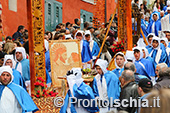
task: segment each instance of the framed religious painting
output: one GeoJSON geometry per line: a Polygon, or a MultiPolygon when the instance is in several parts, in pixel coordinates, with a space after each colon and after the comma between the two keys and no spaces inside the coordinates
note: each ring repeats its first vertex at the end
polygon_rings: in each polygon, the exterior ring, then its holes
{"type": "Polygon", "coordinates": [[[50,55],[51,69],[51,73],[52,83],[54,87],[61,87],[62,83],[62,79],[60,78],[64,78],[68,70],[70,70],[74,67],[82,67],[81,55],[80,48],[80,41],[76,40],[52,40],[54,41],[50,41],[49,45],[50,55]]]}

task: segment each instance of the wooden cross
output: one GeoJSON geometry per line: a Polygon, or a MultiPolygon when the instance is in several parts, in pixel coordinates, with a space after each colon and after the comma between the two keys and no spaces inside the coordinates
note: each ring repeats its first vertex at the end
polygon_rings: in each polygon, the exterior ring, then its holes
{"type": "Polygon", "coordinates": [[[27,11],[28,23],[29,41],[29,47],[30,65],[30,69],[31,91],[35,90],[34,89],[34,84],[36,80],[37,77],[41,77],[45,80],[46,80],[45,63],[45,55],[44,50],[45,52],[44,45],[44,33],[45,29],[44,24],[44,0],[27,0],[27,11]]]}

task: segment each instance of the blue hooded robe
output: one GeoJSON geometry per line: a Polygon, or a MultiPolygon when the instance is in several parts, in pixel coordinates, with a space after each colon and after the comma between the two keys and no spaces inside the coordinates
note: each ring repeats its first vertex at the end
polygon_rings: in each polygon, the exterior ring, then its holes
{"type": "Polygon", "coordinates": [[[161,31],[161,21],[159,20],[155,21],[151,21],[149,24],[147,29],[148,33],[153,33],[152,28],[153,23],[155,23],[154,30],[155,28],[154,32],[156,36],[160,35],[158,33],[158,31],[161,31]]]}
{"type": "Polygon", "coordinates": [[[20,104],[20,105],[22,109],[22,113],[30,112],[32,111],[34,112],[38,110],[37,106],[35,104],[30,96],[26,91],[26,90],[21,87],[18,85],[14,83],[12,83],[8,84],[7,86],[5,86],[1,84],[0,85],[0,100],[3,93],[4,88],[7,87],[11,90],[17,99],[19,104],[20,104]]]}

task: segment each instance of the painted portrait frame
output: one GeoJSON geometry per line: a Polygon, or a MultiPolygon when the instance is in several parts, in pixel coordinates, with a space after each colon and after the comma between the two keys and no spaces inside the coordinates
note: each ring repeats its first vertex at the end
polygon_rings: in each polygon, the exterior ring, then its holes
{"type": "Polygon", "coordinates": [[[52,85],[55,87],[62,87],[62,80],[61,78],[65,76],[68,70],[70,70],[74,67],[78,67],[82,68],[81,52],[80,45],[80,41],[76,40],[53,40],[49,41],[50,60],[51,64],[51,73],[52,85]],[[74,57],[72,57],[72,55],[77,55],[74,57]],[[63,58],[64,57],[66,58],[63,58]],[[70,60],[71,59],[73,60],[70,60]]]}

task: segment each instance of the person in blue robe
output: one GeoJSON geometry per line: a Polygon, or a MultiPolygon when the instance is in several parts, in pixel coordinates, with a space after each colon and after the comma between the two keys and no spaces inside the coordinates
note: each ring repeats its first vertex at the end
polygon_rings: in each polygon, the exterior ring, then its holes
{"type": "Polygon", "coordinates": [[[155,67],[153,58],[149,56],[149,54],[148,50],[144,47],[142,48],[143,54],[143,58],[144,58],[150,61],[152,64],[154,68],[154,71],[156,67],[155,67]]]}
{"type": "Polygon", "coordinates": [[[152,17],[154,19],[151,21],[150,22],[147,29],[148,33],[154,33],[157,37],[159,35],[158,32],[159,31],[161,31],[161,22],[158,17],[158,14],[156,13],[154,13],[152,17]]]}
{"type": "Polygon", "coordinates": [[[169,68],[170,66],[170,48],[168,46],[169,43],[167,38],[161,38],[161,43],[165,46],[166,50],[166,52],[168,59],[166,63],[168,66],[169,68]]]}
{"type": "MultiPolygon", "coordinates": [[[[135,58],[135,62],[139,63],[146,71],[149,76],[155,76],[155,73],[154,66],[151,61],[148,60],[143,58],[143,52],[141,47],[134,47],[133,49],[135,58]]],[[[150,77],[149,78],[150,80],[150,77]]]]}
{"type": "Polygon", "coordinates": [[[80,40],[80,47],[81,53],[82,63],[89,63],[89,65],[92,61],[92,54],[90,50],[89,43],[88,45],[87,41],[83,40],[83,31],[79,30],[78,30],[75,35],[74,39],[76,39],[80,40]]]}
{"type": "Polygon", "coordinates": [[[124,54],[121,52],[117,52],[119,53],[116,53],[114,61],[115,61],[115,66],[117,67],[113,70],[111,71],[116,74],[118,78],[122,75],[121,74],[124,70],[124,64],[126,63],[126,59],[124,54]]]}
{"type": "MultiPolygon", "coordinates": [[[[95,69],[96,69],[98,73],[95,77],[93,81],[92,89],[93,89],[94,96],[99,98],[100,100],[105,101],[103,100],[108,99],[110,102],[114,102],[115,99],[119,99],[120,93],[119,87],[119,83],[120,83],[118,78],[113,72],[109,71],[107,71],[107,68],[106,70],[108,64],[107,61],[100,59],[98,59],[95,65],[95,69]],[[112,98],[112,101],[111,100],[112,98]]],[[[113,110],[111,109],[115,110],[114,108],[104,107],[106,108],[101,107],[100,110],[100,112],[105,112],[113,110]]],[[[115,103],[111,103],[109,104],[113,104],[115,103]]]]}
{"type": "MultiPolygon", "coordinates": [[[[67,93],[65,98],[64,105],[61,107],[60,112],[61,113],[94,113],[99,111],[99,109],[97,105],[98,104],[94,102],[96,101],[94,101],[91,100],[96,100],[95,99],[95,97],[92,90],[90,86],[87,85],[83,82],[81,68],[72,68],[72,70],[70,71],[68,71],[67,76],[67,82],[69,86],[69,89],[67,93]],[[85,107],[82,102],[84,99],[89,100],[91,102],[91,101],[92,101],[92,102],[90,106],[85,107]],[[76,104],[75,99],[78,101],[80,99],[82,99],[83,100],[79,102],[81,103],[77,103],[76,104]],[[79,104],[82,106],[77,106],[79,104]],[[71,101],[71,102],[69,101],[70,99],[71,101]],[[71,106],[68,105],[72,104],[71,105],[71,106]],[[73,98],[74,96],[74,100],[73,98]]],[[[84,104],[87,105],[87,103],[84,104]]]]}
{"type": "Polygon", "coordinates": [[[13,74],[12,73],[12,68],[11,70],[10,66],[3,66],[1,67],[0,68],[0,101],[0,112],[5,113],[19,113],[34,112],[38,110],[38,108],[35,104],[32,99],[27,92],[23,88],[16,84],[12,82],[14,78],[13,74]],[[6,77],[7,76],[9,77],[6,77]]]}
{"type": "Polygon", "coordinates": [[[150,16],[149,22],[153,21],[153,15],[156,14],[157,14],[158,20],[161,18],[160,13],[161,12],[159,12],[155,10],[155,12],[154,10],[150,16]]]}
{"type": "Polygon", "coordinates": [[[167,1],[166,6],[163,7],[164,12],[168,11],[167,10],[167,6],[168,8],[170,5],[170,1],[168,0],[167,1]]]}
{"type": "Polygon", "coordinates": [[[148,46],[147,44],[146,49],[148,49],[152,47],[152,43],[151,45],[152,39],[155,35],[154,33],[149,33],[146,38],[146,39],[148,43],[148,46]]]}
{"type": "Polygon", "coordinates": [[[20,72],[14,69],[15,63],[13,56],[14,55],[5,55],[4,57],[4,61],[3,66],[8,65],[12,68],[14,78],[13,81],[14,83],[19,85],[25,89],[26,89],[25,82],[20,73],[18,73],[20,72]]]}
{"type": "Polygon", "coordinates": [[[45,65],[48,72],[51,72],[51,68],[50,57],[49,46],[49,42],[45,39],[44,38],[45,51],[45,65]]]}
{"type": "Polygon", "coordinates": [[[85,33],[84,38],[85,36],[85,42],[86,40],[89,45],[91,53],[92,51],[92,56],[93,60],[95,60],[99,53],[100,49],[97,43],[97,42],[92,39],[91,32],[88,30],[86,30],[85,33]]]}
{"type": "Polygon", "coordinates": [[[160,43],[160,39],[159,38],[155,36],[154,38],[153,36],[152,43],[152,48],[149,49],[150,53],[149,52],[149,56],[153,58],[155,67],[156,67],[157,64],[162,63],[167,63],[168,61],[168,57],[166,53],[166,50],[164,48],[166,47],[164,45],[160,43]]]}

